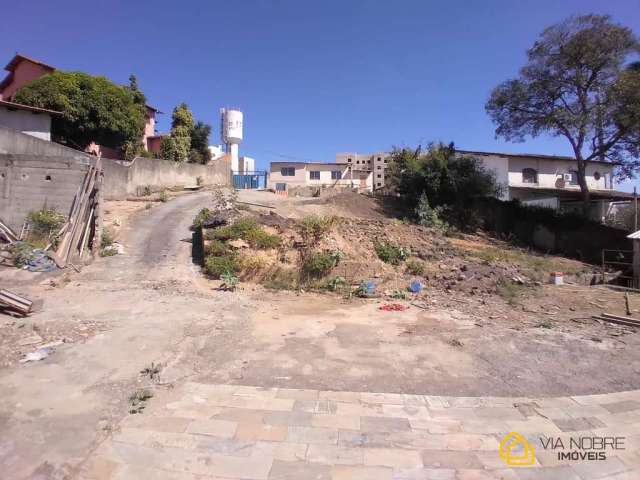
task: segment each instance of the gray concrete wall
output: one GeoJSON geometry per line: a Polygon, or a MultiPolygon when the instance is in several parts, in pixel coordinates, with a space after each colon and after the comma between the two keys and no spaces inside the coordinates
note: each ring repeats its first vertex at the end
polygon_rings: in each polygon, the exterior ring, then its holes
{"type": "Polygon", "coordinates": [[[127,197],[136,195],[141,187],[149,186],[153,191],[181,185],[196,185],[198,177],[202,178],[204,185],[230,185],[230,161],[221,159],[213,161],[210,165],[201,165],[185,163],[180,164],[175,162],[155,159],[149,159],[140,157],[129,163],[106,159],[102,160],[104,172],[104,195],[106,199],[123,199],[127,197]]]}
{"type": "Polygon", "coordinates": [[[45,207],[54,208],[61,213],[68,215],[74,197],[86,174],[89,164],[79,162],[72,158],[34,155],[24,155],[0,154],[0,219],[18,234],[26,217],[29,212],[39,210],[45,207]]]}
{"type": "Polygon", "coordinates": [[[50,156],[69,157],[82,161],[91,158],[90,156],[81,151],[72,149],[60,144],[40,139],[0,125],[0,154],[20,154],[50,156]]]}

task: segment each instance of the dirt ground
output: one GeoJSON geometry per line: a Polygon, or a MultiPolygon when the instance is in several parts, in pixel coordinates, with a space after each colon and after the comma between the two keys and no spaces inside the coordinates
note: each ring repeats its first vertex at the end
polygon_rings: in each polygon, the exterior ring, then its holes
{"type": "MultiPolygon", "coordinates": [[[[54,275],[34,274],[13,269],[0,269],[0,285],[43,303],[39,311],[26,319],[1,318],[0,410],[0,463],[11,478],[71,478],[92,449],[129,413],[129,396],[149,380],[139,372],[153,363],[162,365],[158,389],[188,381],[338,390],[416,393],[438,395],[550,396],[610,392],[640,388],[640,336],[634,329],[601,324],[589,318],[604,311],[623,314],[622,293],[579,285],[541,286],[512,304],[456,289],[428,288],[416,302],[397,300],[410,308],[402,313],[379,310],[384,299],[348,300],[333,294],[276,292],[245,282],[236,292],[222,292],[191,263],[190,224],[199,209],[212,203],[212,193],[203,192],[179,197],[149,208],[111,204],[109,221],[119,217],[118,241],[124,244],[124,254],[97,260],[80,271],[54,275]],[[18,363],[21,355],[54,341],[52,355],[38,362],[18,363]]],[[[311,199],[284,199],[263,192],[241,192],[241,201],[272,205],[280,215],[293,218],[310,213],[343,212],[344,205],[311,199]]],[[[640,298],[632,296],[634,315],[640,310],[640,298]]]]}

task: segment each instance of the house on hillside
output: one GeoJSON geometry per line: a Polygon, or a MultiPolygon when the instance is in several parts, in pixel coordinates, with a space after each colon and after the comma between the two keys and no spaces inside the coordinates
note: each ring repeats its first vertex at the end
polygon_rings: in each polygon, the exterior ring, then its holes
{"type": "MultiPolygon", "coordinates": [[[[20,54],[16,54],[4,69],[9,72],[5,78],[0,82],[0,100],[7,101],[11,101],[16,92],[24,85],[56,70],[53,66],[44,63],[40,61],[20,54]]],[[[156,115],[164,113],[155,108],[147,104],[145,115],[145,125],[141,141],[145,149],[152,152],[159,153],[160,149],[160,142],[157,138],[155,130],[156,124],[156,115]]],[[[87,147],[86,151],[95,155],[118,159],[119,153],[113,149],[93,143],[87,147]]]]}
{"type": "Polygon", "coordinates": [[[0,125],[47,141],[51,141],[51,119],[53,115],[58,115],[61,113],[56,111],[29,106],[3,100],[0,100],[0,125]]]}
{"type": "MultiPolygon", "coordinates": [[[[497,180],[503,187],[502,199],[507,200],[519,199],[523,204],[566,210],[576,210],[582,208],[581,192],[577,177],[577,162],[573,157],[532,154],[517,154],[460,150],[456,150],[457,155],[464,157],[474,157],[480,160],[486,168],[494,172],[497,180]]],[[[629,201],[634,197],[631,193],[615,191],[614,173],[615,163],[601,161],[588,161],[586,167],[586,179],[591,195],[591,212],[594,219],[603,220],[615,202],[629,201]]]]}
{"type": "Polygon", "coordinates": [[[373,172],[346,163],[326,162],[271,162],[268,187],[277,191],[288,191],[294,189],[307,187],[346,188],[354,188],[361,192],[373,192],[373,172]]]}

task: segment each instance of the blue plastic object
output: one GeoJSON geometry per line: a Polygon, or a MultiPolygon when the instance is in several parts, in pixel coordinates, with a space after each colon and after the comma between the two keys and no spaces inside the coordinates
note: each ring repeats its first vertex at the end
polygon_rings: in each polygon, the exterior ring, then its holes
{"type": "Polygon", "coordinates": [[[371,294],[370,295],[375,293],[375,285],[373,281],[370,280],[365,283],[367,292],[367,294],[371,294]]]}
{"type": "Polygon", "coordinates": [[[410,283],[409,288],[409,290],[413,293],[419,293],[422,291],[423,287],[422,283],[418,280],[414,280],[410,283]]]}

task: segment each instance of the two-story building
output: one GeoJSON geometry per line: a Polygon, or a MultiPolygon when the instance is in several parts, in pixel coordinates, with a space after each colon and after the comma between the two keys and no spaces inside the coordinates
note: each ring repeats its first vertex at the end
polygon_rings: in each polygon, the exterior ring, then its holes
{"type": "MultiPolygon", "coordinates": [[[[0,83],[0,100],[7,102],[11,102],[14,95],[24,85],[56,70],[56,68],[43,62],[17,53],[5,67],[8,72],[6,76],[0,83]]],[[[160,144],[161,136],[157,136],[155,132],[156,124],[156,115],[163,112],[149,105],[146,105],[145,120],[145,124],[141,140],[143,147],[148,151],[159,153],[160,149],[160,144]]],[[[97,155],[112,158],[118,158],[118,152],[110,148],[93,143],[86,148],[87,152],[97,155]]]]}

